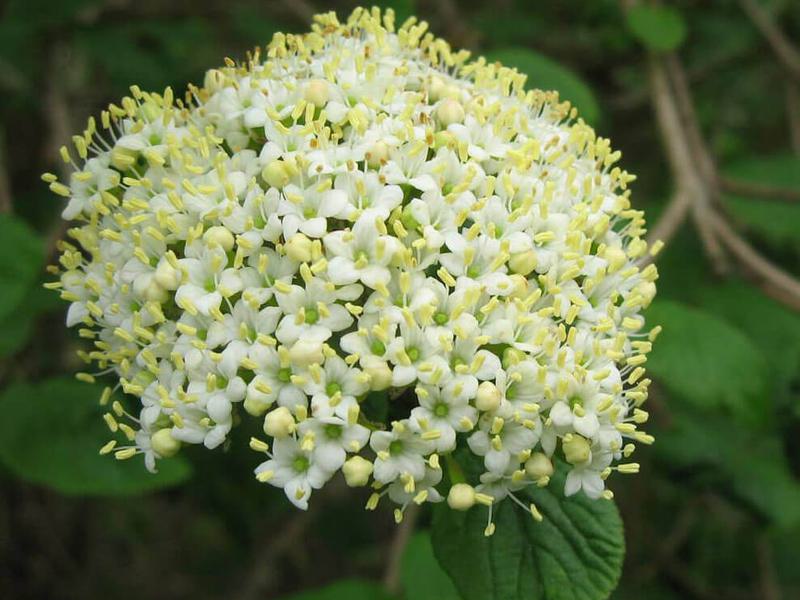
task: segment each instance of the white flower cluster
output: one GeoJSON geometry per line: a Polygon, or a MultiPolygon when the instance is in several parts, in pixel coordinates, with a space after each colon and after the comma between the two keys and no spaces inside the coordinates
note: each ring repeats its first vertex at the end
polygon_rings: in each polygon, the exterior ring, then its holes
{"type": "Polygon", "coordinates": [[[185,101],[133,87],[131,96],[101,114],[62,154],[75,171],[67,185],[46,174],[51,190],[70,199],[62,216],[78,221],[62,248],[60,280],[52,284],[70,304],[67,321],[95,345],[82,358],[117,376],[123,390],[140,401],[132,415],[118,402],[105,417],[112,431],[121,431],[129,444],[102,448],[122,459],[142,453],[149,469],[187,444],[220,447],[239,418],[260,417],[269,440],[251,439],[251,446],[267,456],[255,471],[258,480],[283,488],[292,503],[306,509],[311,494],[341,470],[350,486],[371,485],[370,509],[386,494],[401,506],[446,498],[454,509],[493,504],[530,485],[548,485],[556,454],[569,466],[565,492],[610,497],[603,484],[610,471],[635,472],[638,465],[616,463],[653,438],[638,429],[649,382],[642,375],[654,332],[645,333],[641,311],[655,296],[656,267],[646,265],[643,216],[630,206],[627,184],[635,178],[614,165],[619,155],[552,92],[525,91],[522,74],[451,49],[412,18],[396,30],[392,13],[357,9],[344,24],[331,14],[317,16],[311,33],[301,36],[276,34],[263,61],[258,56],[208,72],[203,88],[191,88],[185,101]],[[480,481],[465,482],[452,454],[457,447],[472,452],[484,465],[480,481]],[[361,406],[383,396],[391,416],[382,422],[361,406]]]}

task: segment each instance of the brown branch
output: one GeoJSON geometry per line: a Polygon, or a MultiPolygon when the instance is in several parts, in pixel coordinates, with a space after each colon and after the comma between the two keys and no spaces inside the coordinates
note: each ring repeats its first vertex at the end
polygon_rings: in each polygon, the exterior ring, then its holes
{"type": "Polygon", "coordinates": [[[755,0],[739,0],[740,6],[767,41],[784,69],[796,79],[800,80],[800,52],[778,26],[768,12],[755,0]]]}
{"type": "MultiPolygon", "coordinates": [[[[648,233],[647,240],[650,245],[658,241],[668,244],[672,239],[685,221],[690,207],[689,197],[684,190],[679,190],[672,196],[663,212],[653,228],[648,233]]],[[[644,263],[652,262],[652,258],[648,258],[644,263]]]]}
{"type": "Polygon", "coordinates": [[[735,231],[731,225],[722,217],[716,213],[712,213],[711,222],[714,229],[726,248],[737,258],[744,269],[762,289],[766,294],[794,309],[800,311],[800,282],[792,276],[766,259],[735,231]]]}
{"type": "Polygon", "coordinates": [[[389,549],[389,555],[383,581],[384,586],[388,593],[392,595],[398,595],[401,590],[401,567],[403,554],[413,531],[419,514],[420,508],[416,503],[412,502],[408,506],[405,512],[403,520],[397,527],[389,549]]]}
{"type": "Polygon", "coordinates": [[[723,191],[740,196],[746,196],[756,197],[764,199],[789,203],[800,202],[800,190],[785,188],[739,180],[726,177],[718,177],[718,184],[723,191]]]}
{"type": "Polygon", "coordinates": [[[782,596],[781,588],[775,571],[775,567],[772,555],[772,548],[769,542],[767,535],[762,532],[758,537],[756,544],[756,553],[760,576],[759,581],[759,586],[761,593],[761,597],[765,600],[781,600],[782,596]]]}
{"type": "Polygon", "coordinates": [[[709,224],[709,214],[713,209],[708,183],[699,170],[694,155],[698,152],[691,144],[664,62],[661,57],[651,56],[649,70],[652,99],[657,119],[669,161],[679,192],[687,195],[690,201],[691,213],[707,254],[716,272],[723,273],[728,270],[727,260],[722,247],[709,224]]]}

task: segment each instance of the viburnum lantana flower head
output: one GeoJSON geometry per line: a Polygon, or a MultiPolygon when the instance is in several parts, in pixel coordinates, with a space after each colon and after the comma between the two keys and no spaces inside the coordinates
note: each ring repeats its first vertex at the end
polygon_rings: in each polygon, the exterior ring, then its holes
{"type": "Polygon", "coordinates": [[[258,480],[284,489],[289,500],[301,509],[340,470],[350,486],[370,486],[369,509],[386,496],[398,505],[398,521],[409,503],[446,501],[460,511],[477,503],[491,506],[529,486],[548,486],[557,457],[568,469],[565,493],[611,497],[604,482],[612,471],[636,472],[637,464],[619,462],[653,438],[639,429],[649,382],[642,366],[658,328],[646,334],[640,311],[653,300],[657,271],[647,263],[643,214],[631,208],[627,185],[635,178],[615,165],[620,155],[553,92],[524,91],[524,75],[482,59],[471,62],[412,18],[396,29],[392,11],[356,9],[344,24],[332,13],[317,16],[311,34],[275,36],[265,54],[207,72],[203,88],[191,87],[185,100],[132,88],[132,96],[110,107],[61,153],[74,170],[67,183],[45,174],[52,190],[69,199],[62,216],[77,221],[62,246],[60,280],[52,284],[70,304],[67,321],[95,346],[81,357],[116,375],[135,409],[114,402],[105,420],[126,442],[111,441],[101,451],[125,460],[141,453],[149,470],[190,443],[217,449],[240,419],[261,419],[266,437],[249,444],[265,458],[254,470],[258,480]],[[455,453],[482,465],[479,479],[464,481],[455,453]],[[364,407],[384,399],[395,419],[382,422],[364,407]]]}

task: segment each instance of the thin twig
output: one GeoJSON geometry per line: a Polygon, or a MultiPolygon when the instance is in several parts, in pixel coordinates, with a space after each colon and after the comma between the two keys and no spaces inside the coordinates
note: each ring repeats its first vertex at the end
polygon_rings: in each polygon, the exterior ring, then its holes
{"type": "Polygon", "coordinates": [[[800,202],[800,190],[761,184],[724,177],[720,177],[717,182],[722,190],[729,193],[745,197],[755,197],[770,200],[791,203],[800,202]]]}
{"type": "Polygon", "coordinates": [[[800,310],[800,282],[789,274],[766,259],[735,231],[725,219],[716,213],[712,213],[711,220],[712,226],[722,242],[739,261],[744,268],[768,295],[796,310],[800,310]]]}
{"type": "Polygon", "coordinates": [[[756,544],[756,553],[759,570],[759,585],[761,596],[764,600],[782,600],[782,595],[781,588],[776,575],[774,562],[772,556],[772,549],[767,536],[762,532],[758,537],[756,544]]]}
{"type": "Polygon", "coordinates": [[[777,58],[787,72],[800,81],[800,52],[778,26],[768,12],[755,0],[739,0],[739,4],[769,44],[777,58]]]}
{"type": "Polygon", "coordinates": [[[647,238],[648,243],[652,245],[655,241],[660,241],[667,245],[672,239],[686,219],[690,204],[688,194],[682,189],[675,192],[655,225],[649,232],[647,238]]]}
{"type": "Polygon", "coordinates": [[[389,549],[389,555],[383,581],[384,587],[390,595],[397,595],[401,590],[401,569],[403,553],[413,532],[419,514],[420,508],[417,504],[412,502],[405,511],[403,520],[397,527],[389,549]]]}

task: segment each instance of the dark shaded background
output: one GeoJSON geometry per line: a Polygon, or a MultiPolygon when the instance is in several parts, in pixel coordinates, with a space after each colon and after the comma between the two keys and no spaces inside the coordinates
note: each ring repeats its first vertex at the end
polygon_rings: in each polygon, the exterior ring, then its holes
{"type": "MultiPolygon", "coordinates": [[[[673,235],[659,259],[659,296],[650,313],[666,327],[650,363],[655,383],[650,404],[657,444],[637,452],[642,474],[611,479],[626,526],[627,558],[618,598],[762,598],[770,600],[800,598],[800,316],[798,291],[756,262],[759,257],[797,276],[800,272],[800,4],[794,0],[755,3],[735,0],[671,2],[686,30],[675,52],[661,52],[626,20],[624,8],[637,3],[607,0],[513,1],[407,0],[393,3],[401,18],[415,12],[451,43],[518,64],[536,85],[558,87],[623,154],[622,165],[639,176],[632,197],[653,222],[676,211],[675,194],[686,192],[692,216],[675,228],[668,216],[660,232],[673,235]],[[689,167],[680,167],[667,149],[679,139],[689,140],[689,167]],[[679,108],[680,128],[662,120],[670,106],[679,108]],[[704,239],[714,218],[723,218],[731,231],[714,230],[704,239]]],[[[274,488],[257,484],[250,473],[256,461],[245,445],[250,432],[239,430],[227,450],[188,452],[191,472],[176,475],[183,483],[158,492],[131,495],[98,481],[88,498],[86,486],[70,489],[69,446],[85,436],[68,415],[38,419],[19,410],[20,398],[36,403],[45,381],[82,368],[74,355],[82,341],[63,327],[64,305],[38,285],[48,277],[38,264],[35,278],[20,301],[0,318],[0,597],[11,599],[275,598],[342,578],[393,579],[399,540],[389,511],[361,512],[366,496],[333,483],[315,497],[310,513],[297,513],[274,488]]],[[[303,31],[315,11],[336,9],[342,17],[355,5],[349,1],[151,0],[5,0],[0,11],[0,210],[35,232],[33,254],[55,259],[61,203],[38,178],[43,170],[59,170],[58,147],[105,105],[125,94],[130,83],[154,89],[202,81],[204,70],[269,40],[275,30],[303,31]]],[[[8,263],[18,261],[18,246],[0,238],[0,297],[8,263]]],[[[72,404],[95,402],[89,387],[72,404]]],[[[424,531],[430,515],[422,513],[416,527],[424,531]]]]}

